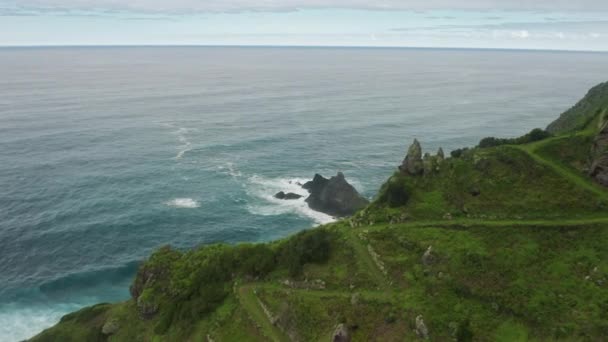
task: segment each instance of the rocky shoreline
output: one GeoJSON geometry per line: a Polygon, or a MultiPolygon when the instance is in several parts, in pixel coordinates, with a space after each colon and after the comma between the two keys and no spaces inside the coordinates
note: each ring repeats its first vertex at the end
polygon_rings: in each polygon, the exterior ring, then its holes
{"type": "MultiPolygon", "coordinates": [[[[358,193],[356,189],[350,184],[346,180],[345,176],[342,172],[338,172],[337,175],[328,179],[319,174],[315,174],[312,180],[300,186],[309,192],[309,196],[305,200],[309,207],[314,210],[320,212],[336,217],[342,217],[349,216],[368,205],[369,201],[358,193]]],[[[278,199],[287,200],[299,199],[304,196],[293,193],[287,193],[281,191],[273,196],[278,199]]]]}

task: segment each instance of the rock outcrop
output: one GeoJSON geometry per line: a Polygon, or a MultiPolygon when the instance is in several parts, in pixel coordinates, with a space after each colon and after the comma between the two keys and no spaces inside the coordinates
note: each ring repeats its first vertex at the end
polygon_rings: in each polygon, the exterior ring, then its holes
{"type": "Polygon", "coordinates": [[[608,122],[606,122],[596,137],[595,137],[591,152],[591,163],[589,171],[589,175],[593,178],[600,184],[604,186],[608,186],[608,122]]]}
{"type": "Polygon", "coordinates": [[[401,172],[406,173],[412,175],[420,175],[423,171],[423,167],[422,152],[420,144],[415,138],[413,144],[409,148],[406,156],[399,168],[401,172]]]}
{"type": "Polygon", "coordinates": [[[292,192],[286,193],[282,191],[281,191],[274,195],[275,198],[285,200],[292,200],[301,198],[303,196],[292,192]]]}
{"type": "Polygon", "coordinates": [[[413,176],[422,175],[429,175],[439,170],[440,168],[440,164],[445,160],[445,156],[442,148],[439,148],[436,156],[431,156],[431,154],[425,153],[423,157],[422,154],[421,145],[416,138],[413,143],[409,148],[407,154],[399,168],[402,173],[413,176]]]}
{"type": "Polygon", "coordinates": [[[360,195],[354,187],[348,183],[342,173],[338,172],[336,176],[327,179],[317,173],[311,181],[305,183],[302,187],[310,192],[310,196],[305,200],[311,209],[331,215],[340,217],[352,215],[357,211],[369,204],[369,201],[360,195]]]}

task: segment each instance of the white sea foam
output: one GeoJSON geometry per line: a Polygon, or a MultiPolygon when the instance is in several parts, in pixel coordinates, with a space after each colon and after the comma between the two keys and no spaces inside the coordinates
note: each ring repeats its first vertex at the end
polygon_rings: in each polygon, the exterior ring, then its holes
{"type": "Polygon", "coordinates": [[[12,342],[22,341],[32,337],[45,329],[50,327],[58,322],[62,316],[69,312],[79,309],[84,305],[68,304],[38,305],[34,307],[25,307],[19,304],[7,304],[0,308],[0,341],[12,342]]]}
{"type": "Polygon", "coordinates": [[[177,208],[196,208],[200,207],[200,203],[197,201],[191,198],[176,198],[169,201],[165,202],[166,205],[177,208]]]}
{"type": "Polygon", "coordinates": [[[178,151],[178,152],[174,158],[175,159],[181,159],[184,155],[187,152],[192,150],[192,144],[187,137],[187,135],[191,130],[192,129],[181,127],[177,130],[178,131],[172,132],[177,135],[178,139],[181,144],[177,147],[178,151]]]}
{"type": "Polygon", "coordinates": [[[259,199],[261,203],[251,204],[247,208],[250,212],[257,215],[271,216],[287,214],[294,214],[311,219],[318,224],[323,224],[335,221],[334,217],[310,209],[304,199],[309,195],[307,191],[300,186],[310,179],[300,178],[268,178],[255,175],[248,178],[246,189],[248,194],[253,197],[259,199]],[[275,198],[274,196],[278,191],[291,192],[303,196],[299,199],[291,200],[283,200],[275,198]]]}
{"type": "Polygon", "coordinates": [[[238,178],[242,177],[242,173],[236,168],[233,162],[227,162],[225,166],[218,166],[217,169],[221,172],[230,176],[234,179],[236,180],[238,178]]]}

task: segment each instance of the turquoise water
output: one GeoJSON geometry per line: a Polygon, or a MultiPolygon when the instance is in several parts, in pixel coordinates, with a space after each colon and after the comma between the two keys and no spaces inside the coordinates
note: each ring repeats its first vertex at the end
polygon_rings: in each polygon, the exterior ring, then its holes
{"type": "Polygon", "coordinates": [[[608,76],[607,54],[455,50],[300,48],[12,48],[0,49],[0,302],[0,342],[24,339],[55,323],[65,313],[96,302],[128,299],[128,286],[139,261],[160,245],[170,244],[182,248],[215,242],[264,241],[279,238],[333,218],[309,210],[303,201],[279,201],[271,196],[279,190],[299,191],[293,182],[310,178],[317,172],[330,176],[340,170],[369,199],[400,162],[412,138],[418,138],[427,152],[473,145],[484,136],[516,136],[545,125],[608,76]]]}

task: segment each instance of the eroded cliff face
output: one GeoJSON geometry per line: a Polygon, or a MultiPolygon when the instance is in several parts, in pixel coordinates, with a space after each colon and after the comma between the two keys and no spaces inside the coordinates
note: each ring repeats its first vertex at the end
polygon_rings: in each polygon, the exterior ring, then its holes
{"type": "Polygon", "coordinates": [[[608,120],[603,125],[600,131],[595,138],[591,150],[591,158],[589,174],[595,181],[604,186],[608,186],[608,120]]]}

